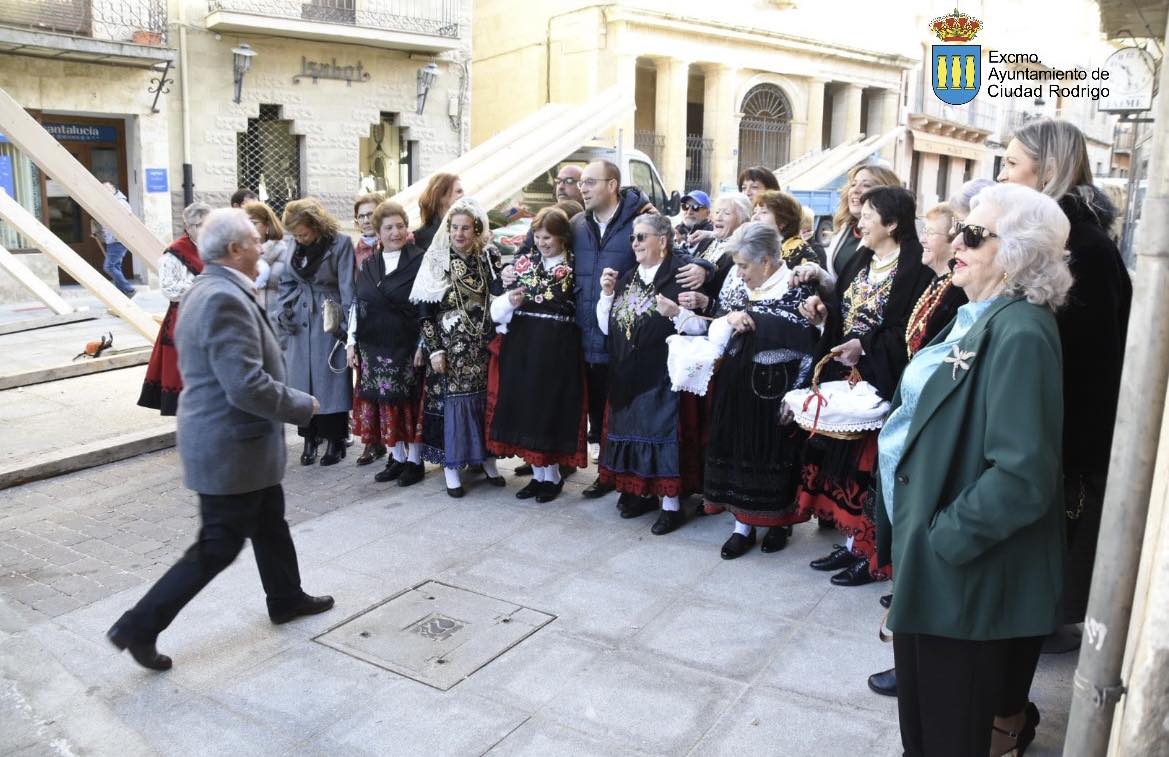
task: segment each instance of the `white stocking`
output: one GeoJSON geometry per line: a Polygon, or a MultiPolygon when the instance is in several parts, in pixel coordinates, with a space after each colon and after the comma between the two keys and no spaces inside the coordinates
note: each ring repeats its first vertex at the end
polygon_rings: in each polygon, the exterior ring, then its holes
{"type": "Polygon", "coordinates": [[[483,460],[482,466],[483,470],[488,477],[493,478],[498,478],[499,476],[496,464],[496,459],[493,457],[488,457],[483,460]]]}
{"type": "Polygon", "coordinates": [[[680,501],[678,497],[674,496],[664,496],[662,502],[661,509],[665,511],[680,511],[680,501]]]}
{"type": "Polygon", "coordinates": [[[420,447],[417,443],[409,443],[407,446],[407,461],[416,464],[421,464],[420,447]]]}
{"type": "Polygon", "coordinates": [[[461,486],[461,481],[458,469],[448,467],[444,467],[444,474],[446,481],[446,487],[450,489],[454,489],[461,486]]]}
{"type": "Polygon", "coordinates": [[[736,521],[735,528],[734,532],[741,535],[745,537],[750,535],[751,526],[740,521],[736,521]]]}
{"type": "Polygon", "coordinates": [[[559,484],[561,480],[561,477],[558,463],[543,467],[544,477],[542,480],[553,484],[559,484]]]}
{"type": "Polygon", "coordinates": [[[391,453],[394,460],[400,463],[406,462],[407,456],[406,446],[404,442],[399,442],[393,446],[391,453]]]}
{"type": "Polygon", "coordinates": [[[546,480],[545,475],[545,468],[541,466],[532,466],[533,474],[533,480],[537,482],[543,482],[546,480]]]}
{"type": "Polygon", "coordinates": [[[852,536],[847,537],[845,547],[851,552],[853,549],[853,545],[856,538],[852,536]]]}

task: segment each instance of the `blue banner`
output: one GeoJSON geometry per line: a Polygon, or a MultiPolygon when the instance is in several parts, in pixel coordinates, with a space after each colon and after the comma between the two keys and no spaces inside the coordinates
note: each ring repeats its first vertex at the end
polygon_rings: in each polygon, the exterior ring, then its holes
{"type": "Polygon", "coordinates": [[[46,122],[41,125],[55,138],[59,141],[86,142],[99,142],[116,143],[118,139],[117,129],[113,126],[101,126],[85,124],[72,124],[50,123],[46,122]]]}
{"type": "Polygon", "coordinates": [[[0,189],[2,189],[11,197],[15,198],[13,167],[12,156],[0,155],[0,189]]]}

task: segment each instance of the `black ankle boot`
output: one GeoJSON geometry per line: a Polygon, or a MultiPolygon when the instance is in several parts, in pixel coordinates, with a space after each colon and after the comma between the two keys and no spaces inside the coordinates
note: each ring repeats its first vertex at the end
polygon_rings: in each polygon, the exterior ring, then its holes
{"type": "Polygon", "coordinates": [[[304,441],[304,447],[300,459],[301,465],[311,465],[316,462],[318,451],[319,441],[312,437],[306,437],[304,441]]]}
{"type": "Polygon", "coordinates": [[[334,465],[346,456],[346,442],[343,440],[329,440],[325,455],[321,458],[320,465],[325,466],[334,465]]]}

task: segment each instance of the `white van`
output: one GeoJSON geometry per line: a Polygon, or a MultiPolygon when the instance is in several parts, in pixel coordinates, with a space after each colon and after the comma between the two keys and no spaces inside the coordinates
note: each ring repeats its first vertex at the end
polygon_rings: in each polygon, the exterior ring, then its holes
{"type": "Polygon", "coordinates": [[[616,147],[581,147],[546,171],[523,188],[523,201],[528,210],[534,212],[555,202],[554,179],[562,166],[571,164],[583,167],[594,160],[607,160],[618,165],[621,171],[621,186],[637,186],[663,214],[670,216],[676,215],[680,206],[681,196],[677,191],[667,193],[659,172],[648,155],[636,149],[623,149],[620,161],[616,147]]]}

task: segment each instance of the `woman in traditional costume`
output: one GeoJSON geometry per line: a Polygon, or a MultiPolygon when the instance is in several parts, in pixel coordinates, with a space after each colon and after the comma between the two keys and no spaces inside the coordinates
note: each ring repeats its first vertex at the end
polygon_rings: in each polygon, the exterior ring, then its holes
{"type": "MultiPolygon", "coordinates": [[[[785,546],[793,524],[808,519],[796,504],[796,492],[800,474],[799,462],[804,434],[795,424],[780,424],[784,396],[788,391],[808,386],[820,332],[799,310],[799,305],[816,291],[811,284],[790,285],[791,271],[782,259],[780,235],[771,225],[754,221],[739,228],[727,245],[749,297],[744,307],[721,313],[710,325],[694,314],[666,305],[663,310],[685,334],[709,333],[706,339],[671,338],[671,368],[685,387],[686,377],[703,371],[689,368],[703,366],[709,373],[717,356],[722,356],[712,390],[711,415],[704,468],[704,495],[708,512],[728,510],[735,516],[737,526],[720,551],[724,560],[743,556],[756,543],[756,526],[769,528],[761,546],[764,552],[777,552],[785,546]]],[[[705,380],[702,386],[688,388],[705,392],[705,380]]]]}
{"type": "MultiPolygon", "coordinates": [[[[360,389],[362,383],[363,363],[350,360],[350,366],[354,372],[355,391],[353,396],[352,423],[352,433],[363,440],[364,449],[355,461],[357,465],[368,465],[386,455],[387,447],[379,442],[364,441],[379,436],[380,421],[377,402],[370,403],[362,395],[360,389]],[[366,428],[365,419],[369,422],[371,428],[366,428]]],[[[354,224],[361,234],[354,246],[355,276],[359,275],[362,265],[375,251],[379,245],[379,233],[373,221],[373,214],[379,204],[386,199],[383,193],[362,193],[356,197],[354,203],[354,224]]]]}
{"type": "Polygon", "coordinates": [[[534,498],[539,502],[553,501],[563,488],[560,465],[582,468],[587,465],[586,446],[587,404],[585,400],[580,332],[576,325],[573,262],[569,246],[572,235],[568,217],[554,206],[541,210],[532,225],[535,247],[512,262],[517,276],[514,288],[492,302],[491,314],[503,335],[497,362],[497,383],[488,394],[496,398],[489,410],[490,425],[488,450],[498,456],[518,455],[532,466],[532,481],[516,493],[518,499],[534,498]]]}
{"type": "Polygon", "coordinates": [[[174,332],[178,317],[180,299],[204,268],[196,246],[199,229],[212,207],[204,203],[196,201],[183,210],[184,233],[165,250],[159,261],[158,271],[162,293],[170,301],[154,345],[138,402],[139,406],[159,410],[162,416],[176,415],[178,399],[182,386],[174,340],[174,332]]]}
{"type": "MultiPolygon", "coordinates": [[[[935,274],[922,263],[923,251],[915,229],[915,202],[911,193],[899,187],[876,187],[860,197],[862,208],[858,224],[861,235],[859,252],[849,260],[834,283],[839,305],[825,305],[817,295],[805,301],[803,313],[816,324],[826,322],[826,331],[837,366],[837,376],[825,375],[825,380],[844,379],[854,366],[884,401],[890,399],[908,359],[905,337],[911,312],[935,274]]],[[[805,514],[833,520],[847,540],[830,554],[811,562],[813,569],[836,572],[831,581],[835,585],[856,586],[889,578],[887,567],[877,565],[872,491],[876,454],[877,431],[869,431],[851,441],[812,435],[806,445],[799,499],[805,514]]],[[[800,266],[805,272],[814,267],[800,266]]]]}
{"type": "Polygon", "coordinates": [[[409,243],[409,220],[405,210],[398,204],[386,201],[379,204],[372,214],[372,226],[378,230],[378,243],[358,271],[355,288],[356,298],[350,309],[347,354],[350,367],[360,365],[354,405],[354,423],[360,430],[367,449],[381,445],[390,450],[390,458],[385,467],[373,477],[379,482],[397,481],[399,486],[409,486],[423,479],[423,469],[418,438],[421,367],[419,311],[409,298],[424,252],[409,243]]]}
{"type": "Polygon", "coordinates": [[[673,322],[658,311],[661,300],[677,301],[681,289],[676,275],[683,262],[669,252],[673,230],[668,218],[658,215],[643,215],[635,220],[631,242],[638,265],[620,278],[616,270],[605,268],[601,275],[602,292],[596,309],[597,323],[608,338],[610,374],[606,429],[602,445],[598,480],[622,493],[618,506],[622,518],[636,517],[657,508],[661,497],[661,512],[651,531],[656,535],[668,534],[685,522],[679,498],[701,487],[701,443],[697,417],[687,418],[676,392],[672,391],[667,366],[667,338],[676,331],[673,322]]]}
{"type": "Polygon", "coordinates": [[[501,263],[497,249],[491,244],[487,215],[476,200],[462,197],[454,202],[424,257],[409,298],[420,307],[422,318],[422,343],[429,357],[423,404],[422,458],[443,465],[448,495],[456,498],[464,496],[459,470],[465,467],[480,467],[492,485],[504,486],[504,479],[498,474],[494,457],[487,451],[485,418],[488,381],[489,345],[496,333],[489,313],[492,294],[498,291],[501,263]]]}

